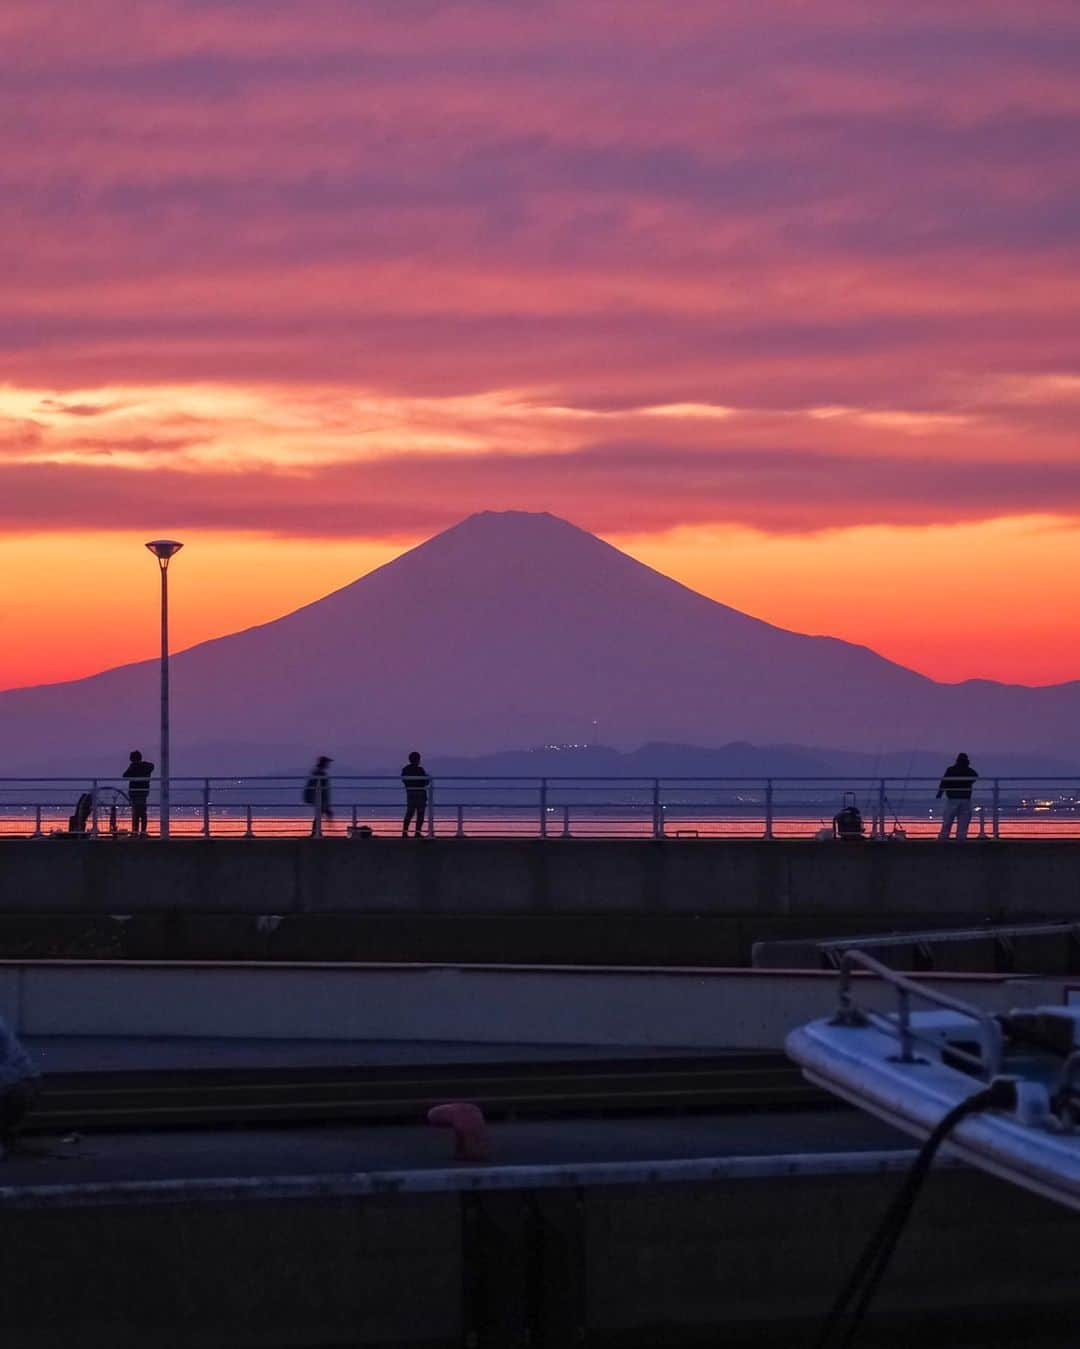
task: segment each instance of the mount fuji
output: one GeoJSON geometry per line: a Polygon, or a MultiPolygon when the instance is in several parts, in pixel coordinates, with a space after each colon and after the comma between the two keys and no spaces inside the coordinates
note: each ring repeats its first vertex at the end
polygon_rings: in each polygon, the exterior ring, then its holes
{"type": "MultiPolygon", "coordinates": [[[[511,511],[477,513],[344,588],[274,621],[180,651],[172,659],[174,772],[223,771],[199,757],[228,744],[232,772],[266,770],[272,753],[328,753],[340,760],[343,746],[422,747],[427,754],[478,755],[521,746],[592,739],[625,749],[649,741],[716,747],[735,740],[885,752],[916,748],[950,754],[956,749],[1080,757],[1080,682],[1037,688],[976,680],[941,684],[850,642],[784,630],[698,594],[556,516],[511,511]]],[[[104,774],[134,745],[157,748],[158,663],[150,659],[70,682],[0,692],[0,773],[59,772],[67,765],[101,761],[104,774]]]]}

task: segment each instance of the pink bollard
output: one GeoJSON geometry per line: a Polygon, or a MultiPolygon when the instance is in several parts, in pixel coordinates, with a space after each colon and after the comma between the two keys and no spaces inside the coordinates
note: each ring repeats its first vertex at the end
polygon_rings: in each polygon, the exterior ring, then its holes
{"type": "Polygon", "coordinates": [[[485,1118],[481,1109],[475,1105],[463,1102],[454,1102],[435,1106],[428,1111],[427,1118],[429,1124],[452,1128],[455,1138],[455,1161],[483,1162],[488,1161],[491,1155],[490,1137],[485,1118]]]}

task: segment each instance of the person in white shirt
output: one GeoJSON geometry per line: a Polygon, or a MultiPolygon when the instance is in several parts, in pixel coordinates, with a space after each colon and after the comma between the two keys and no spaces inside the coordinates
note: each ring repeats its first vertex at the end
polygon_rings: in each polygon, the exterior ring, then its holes
{"type": "Polygon", "coordinates": [[[943,841],[949,839],[952,826],[955,821],[957,842],[966,840],[972,816],[972,797],[973,787],[978,775],[971,765],[967,754],[959,753],[955,762],[947,768],[937,791],[937,800],[946,797],[939,837],[943,841]]]}
{"type": "Polygon", "coordinates": [[[15,1137],[26,1115],[32,1107],[40,1089],[40,1074],[21,1043],[1,1016],[0,1019],[0,1159],[4,1156],[8,1147],[15,1137]]]}

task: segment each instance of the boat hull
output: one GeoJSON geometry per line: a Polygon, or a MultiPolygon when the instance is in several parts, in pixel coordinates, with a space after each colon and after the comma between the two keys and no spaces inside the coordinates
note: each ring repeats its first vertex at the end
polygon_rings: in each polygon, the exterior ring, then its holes
{"type": "MultiPolygon", "coordinates": [[[[897,1039],[870,1025],[850,1025],[820,1019],[792,1032],[786,1040],[787,1053],[799,1064],[808,1080],[917,1138],[925,1139],[948,1112],[986,1084],[947,1064],[931,1043],[921,1043],[914,1063],[899,1061],[897,1039]]],[[[1054,1133],[1042,1123],[1025,1123],[1014,1115],[992,1110],[960,1120],[942,1149],[962,1161],[1080,1212],[1080,1134],[1054,1133]]],[[[929,1018],[940,1025],[941,1017],[931,1013],[929,1018]]]]}

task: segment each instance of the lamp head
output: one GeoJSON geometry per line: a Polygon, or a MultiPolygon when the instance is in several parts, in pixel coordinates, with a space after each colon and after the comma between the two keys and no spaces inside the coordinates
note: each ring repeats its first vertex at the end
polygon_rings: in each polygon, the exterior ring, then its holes
{"type": "Polygon", "coordinates": [[[169,560],[184,546],[181,542],[164,539],[147,542],[145,546],[156,556],[162,570],[167,569],[169,560]]]}

